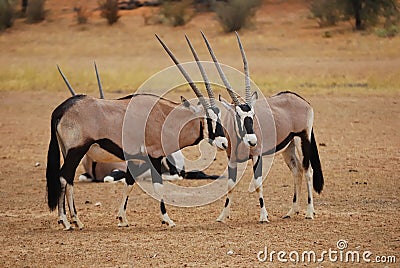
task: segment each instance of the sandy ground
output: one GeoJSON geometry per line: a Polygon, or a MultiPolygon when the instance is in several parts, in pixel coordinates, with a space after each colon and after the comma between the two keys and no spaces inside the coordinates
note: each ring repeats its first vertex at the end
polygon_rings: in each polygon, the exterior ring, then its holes
{"type": "MultiPolygon", "coordinates": [[[[325,250],[337,250],[336,242],[342,238],[348,242],[348,250],[373,253],[371,259],[377,256],[399,256],[399,197],[400,189],[398,181],[399,143],[397,132],[400,126],[398,97],[372,95],[314,95],[306,96],[316,110],[315,131],[317,142],[324,145],[319,147],[326,182],[324,191],[315,197],[316,216],[314,220],[304,220],[304,214],[288,220],[280,219],[290,207],[292,191],[292,179],[281,157],[278,157],[265,183],[265,200],[270,216],[271,223],[262,225],[257,222],[259,213],[257,195],[246,192],[251,174],[247,173],[236,188],[232,208],[232,219],[225,223],[214,222],[224,203],[223,199],[206,206],[191,208],[168,207],[170,216],[178,226],[172,229],[162,225],[158,216],[158,203],[136,187],[132,193],[128,208],[128,218],[132,226],[118,229],[115,217],[121,196],[123,185],[80,183],[75,184],[76,205],[86,229],[80,231],[64,232],[57,222],[57,214],[49,212],[46,204],[45,177],[46,155],[49,133],[49,117],[52,109],[65,98],[66,94],[25,93],[1,93],[1,150],[0,197],[2,204],[0,212],[1,236],[1,265],[5,267],[14,266],[138,266],[240,266],[244,267],[272,265],[269,259],[264,263],[257,261],[257,253],[267,247],[269,251],[299,251],[312,250],[319,254],[325,250]],[[100,208],[94,205],[101,201],[100,208]]],[[[343,266],[340,262],[330,262],[326,256],[323,266],[343,266]]],[[[276,254],[272,263],[280,266],[276,254]]],[[[302,196],[302,206],[304,210],[306,197],[302,196]]]]}
{"type": "MultiPolygon", "coordinates": [[[[0,35],[0,210],[0,267],[9,267],[279,267],[296,264],[288,259],[300,254],[298,266],[342,267],[355,265],[345,262],[346,254],[356,252],[360,255],[359,267],[397,267],[400,260],[400,186],[399,182],[400,142],[398,131],[400,127],[399,38],[382,39],[370,34],[353,33],[349,23],[326,29],[319,29],[314,21],[308,19],[307,6],[301,1],[270,1],[256,13],[257,26],[240,32],[250,63],[252,77],[266,95],[289,89],[297,92],[310,101],[315,111],[314,128],[325,178],[325,187],[321,195],[314,194],[316,214],[314,221],[303,219],[306,200],[304,180],[301,199],[302,213],[288,221],[281,218],[291,206],[293,181],[281,155],[277,157],[264,186],[264,195],[271,222],[267,224],[258,224],[259,209],[258,196],[247,192],[252,173],[247,171],[234,192],[231,219],[224,223],[215,222],[224,204],[224,198],[205,206],[189,208],[167,206],[169,215],[178,226],[169,229],[159,221],[159,203],[135,186],[131,195],[127,211],[130,228],[118,228],[116,216],[123,190],[123,184],[75,183],[75,200],[80,218],[85,225],[84,229],[65,233],[57,222],[57,213],[47,209],[45,173],[51,111],[69,95],[55,69],[55,64],[61,63],[77,91],[97,95],[92,66],[93,59],[98,60],[108,98],[116,98],[128,93],[151,75],[172,64],[153,37],[158,32],[183,61],[192,60],[182,34],[189,34],[202,59],[210,58],[199,36],[199,29],[205,29],[221,61],[239,69],[241,65],[234,36],[222,33],[217,21],[209,13],[199,14],[186,26],[175,28],[162,25],[144,25],[141,10],[124,12],[119,23],[109,28],[95,11],[86,26],[76,26],[71,1],[48,1],[49,18],[39,25],[27,25],[21,20],[16,21],[15,26],[0,35]],[[303,251],[316,253],[318,260],[325,250],[324,262],[301,261],[303,251]],[[258,261],[257,255],[266,249],[269,256],[265,262],[258,261]],[[338,250],[338,240],[347,240],[347,248],[338,250]],[[281,256],[288,264],[278,259],[279,250],[288,253],[281,256]],[[326,30],[333,34],[333,38],[322,38],[326,30]],[[363,253],[371,262],[362,259],[363,253]]],[[[216,162],[206,173],[217,175],[227,159],[219,152],[216,162]]],[[[195,147],[186,151],[188,158],[195,158],[198,152],[195,147]]],[[[187,181],[179,184],[198,185],[205,182],[187,181]]],[[[91,0],[88,6],[95,7],[97,1],[91,0]]]]}

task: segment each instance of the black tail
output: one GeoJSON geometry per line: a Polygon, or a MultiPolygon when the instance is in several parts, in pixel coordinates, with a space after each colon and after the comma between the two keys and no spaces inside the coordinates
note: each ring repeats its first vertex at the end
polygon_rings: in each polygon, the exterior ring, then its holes
{"type": "Polygon", "coordinates": [[[312,129],[311,136],[311,146],[310,159],[311,165],[313,169],[313,186],[314,190],[318,193],[321,193],[322,189],[323,189],[324,181],[319,155],[314,135],[313,131],[312,129]]]}
{"type": "Polygon", "coordinates": [[[52,116],[51,123],[51,137],[48,151],[47,162],[46,174],[47,186],[47,191],[48,205],[51,211],[56,209],[61,192],[60,171],[60,153],[59,146],[57,138],[56,130],[57,126],[57,120],[55,116],[52,116]]]}

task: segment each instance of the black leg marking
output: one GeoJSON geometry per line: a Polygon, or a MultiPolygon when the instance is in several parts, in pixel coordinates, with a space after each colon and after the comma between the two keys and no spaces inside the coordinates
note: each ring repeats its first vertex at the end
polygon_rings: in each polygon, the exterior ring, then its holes
{"type": "Polygon", "coordinates": [[[70,149],[68,151],[64,161],[64,163],[60,171],[60,176],[62,176],[67,182],[69,184],[73,185],[74,178],[76,170],[81,160],[91,145],[91,143],[88,143],[87,145],[70,149]]]}
{"type": "Polygon", "coordinates": [[[235,167],[233,168],[228,165],[228,179],[230,179],[234,181],[232,182],[236,182],[237,171],[237,167],[235,167]]]}
{"type": "Polygon", "coordinates": [[[162,162],[161,164],[162,157],[156,158],[149,156],[149,157],[151,164],[151,169],[152,183],[158,183],[162,184],[161,169],[162,162]]]}
{"type": "Polygon", "coordinates": [[[176,164],[173,158],[170,156],[171,157],[167,157],[166,160],[169,170],[169,174],[172,175],[178,174],[178,171],[175,165],[176,165],[176,164]]]}
{"type": "Polygon", "coordinates": [[[228,207],[230,201],[229,198],[226,198],[225,207],[228,207]]]}
{"type": "Polygon", "coordinates": [[[64,191],[64,195],[63,210],[63,214],[66,215],[66,206],[65,193],[65,189],[64,191]]]}
{"type": "MultiPolygon", "coordinates": [[[[164,215],[167,213],[166,210],[165,206],[164,201],[165,200],[161,199],[160,205],[160,209],[163,216],[164,215]]],[[[163,219],[162,224],[166,224],[166,223],[163,219]]]]}
{"type": "Polygon", "coordinates": [[[297,200],[297,198],[296,194],[294,194],[293,198],[293,202],[294,204],[297,200]]]}
{"type": "Polygon", "coordinates": [[[125,212],[126,210],[129,197],[127,197],[125,201],[124,208],[125,212]]]}
{"type": "Polygon", "coordinates": [[[262,157],[259,155],[255,164],[253,165],[254,179],[256,179],[262,176],[262,157]]]}
{"type": "Polygon", "coordinates": [[[264,206],[264,202],[263,198],[259,197],[261,198],[259,198],[260,208],[263,208],[264,206]]]}
{"type": "Polygon", "coordinates": [[[163,198],[160,203],[160,208],[161,212],[163,215],[166,214],[166,210],[163,198]]]}
{"type": "Polygon", "coordinates": [[[312,198],[308,197],[308,204],[311,204],[311,199],[312,198]]]}
{"type": "Polygon", "coordinates": [[[74,200],[72,205],[73,205],[74,214],[77,215],[77,211],[75,205],[75,203],[74,200]]]}
{"type": "Polygon", "coordinates": [[[97,162],[93,161],[92,164],[92,169],[93,179],[96,180],[97,180],[96,171],[97,162]]]}
{"type": "Polygon", "coordinates": [[[303,131],[300,136],[301,140],[301,147],[303,155],[303,167],[306,171],[309,168],[310,164],[311,147],[311,143],[308,139],[307,135],[305,131],[303,131]]]}

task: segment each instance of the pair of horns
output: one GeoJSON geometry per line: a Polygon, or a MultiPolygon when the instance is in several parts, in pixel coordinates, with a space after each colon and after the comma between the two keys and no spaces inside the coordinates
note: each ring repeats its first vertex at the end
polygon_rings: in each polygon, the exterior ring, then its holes
{"type": "MultiPolygon", "coordinates": [[[[201,34],[204,40],[221,78],[231,98],[235,105],[241,105],[237,95],[233,90],[216,57],[204,33],[201,30],[201,34]]],[[[160,38],[156,34],[156,37],[169,55],[190,85],[202,103],[202,99],[205,101],[203,96],[196,86],[187,73],[182,67],[176,58],[160,38]]],[[[249,70],[246,56],[239,36],[237,32],[235,32],[237,38],[243,61],[244,66],[245,80],[245,100],[248,105],[251,99],[249,70]]],[[[209,95],[210,101],[211,106],[215,106],[215,98],[210,84],[207,76],[200,62],[196,52],[190,42],[187,36],[185,35],[187,41],[198,66],[202,75],[207,91],[209,95]]]]}
{"type": "MultiPolygon", "coordinates": [[[[104,94],[101,82],[98,71],[97,66],[95,61],[94,63],[95,71],[98,84],[100,94],[100,98],[103,99],[104,99],[104,94]]],[[[58,64],[57,67],[57,68],[67,86],[72,95],[75,96],[76,94],[74,90],[70,84],[68,80],[61,70],[58,64]]]]}
{"type": "Polygon", "coordinates": [[[182,74],[187,81],[194,92],[198,98],[203,107],[207,110],[210,106],[215,108],[215,99],[214,94],[211,88],[208,78],[195,50],[192,45],[188,37],[185,34],[185,37],[192,52],[199,68],[206,86],[206,88],[210,101],[210,105],[206,100],[201,92],[188,74],[171,51],[166,45],[160,38],[156,33],[156,37],[171,58],[182,74]]]}

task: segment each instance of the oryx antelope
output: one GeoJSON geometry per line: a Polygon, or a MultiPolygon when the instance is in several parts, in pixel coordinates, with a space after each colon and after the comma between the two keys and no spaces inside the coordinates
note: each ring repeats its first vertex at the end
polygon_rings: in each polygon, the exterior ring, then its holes
{"type": "MultiPolygon", "coordinates": [[[[124,181],[126,176],[127,166],[127,162],[97,162],[92,160],[86,153],[82,160],[82,165],[85,172],[79,176],[79,181],[94,182],[111,182],[124,181]]],[[[171,181],[181,179],[185,177],[184,160],[184,156],[180,150],[173,153],[167,158],[163,158],[164,168],[163,173],[167,172],[170,174],[163,174],[163,179],[171,181]]],[[[104,93],[96,63],[94,63],[95,72],[99,90],[100,99],[104,99],[104,93]]],[[[58,65],[57,68],[72,96],[76,95],[75,91],[58,65]]],[[[146,172],[140,176],[151,177],[150,169],[146,172]]],[[[203,177],[211,177],[205,174],[204,173],[203,177]]],[[[192,174],[188,171],[188,175],[192,174]]]]}
{"type": "Polygon", "coordinates": [[[313,130],[314,113],[310,104],[297,94],[287,91],[279,93],[265,100],[269,105],[264,105],[262,100],[258,99],[257,92],[251,93],[249,70],[245,53],[237,32],[236,36],[244,65],[245,83],[245,99],[243,103],[240,97],[234,92],[217,59],[205,35],[201,33],[220,76],[234,104],[229,103],[220,97],[221,101],[228,110],[228,114],[224,119],[223,125],[228,139],[227,155],[229,159],[228,166],[228,191],[224,208],[216,221],[223,221],[229,217],[230,208],[232,200],[231,195],[237,176],[237,164],[252,159],[254,176],[252,191],[257,191],[260,205],[260,222],[268,222],[268,215],[264,201],[262,185],[262,156],[272,156],[281,152],[285,161],[292,173],[294,180],[294,194],[292,207],[284,217],[288,218],[300,212],[298,203],[301,181],[304,173],[307,181],[308,199],[306,219],[313,219],[314,213],[312,186],[317,193],[322,192],[324,181],[319,156],[313,130]],[[271,136],[267,130],[275,126],[276,140],[271,147],[271,136]]]}
{"type": "MultiPolygon", "coordinates": [[[[46,175],[47,182],[48,204],[51,211],[58,207],[59,222],[63,224],[65,231],[72,228],[66,215],[65,200],[66,196],[72,222],[80,228],[84,227],[78,217],[74,202],[73,189],[73,182],[76,169],[82,157],[86,154],[96,162],[105,162],[128,161],[130,172],[125,173],[127,185],[118,214],[119,226],[127,226],[126,209],[129,194],[135,181],[135,177],[150,168],[151,172],[153,187],[160,200],[161,220],[171,226],[175,226],[174,222],[168,217],[163,198],[163,187],[161,175],[161,161],[163,157],[187,146],[195,145],[203,139],[207,139],[211,143],[223,148],[227,147],[227,142],[219,122],[219,115],[215,113],[213,104],[208,102],[182,67],[177,62],[177,65],[200,101],[200,105],[193,105],[181,96],[183,105],[151,94],[137,94],[114,100],[97,99],[84,95],[76,95],[66,100],[53,111],[51,118],[51,136],[48,151],[46,175]],[[175,130],[163,129],[164,121],[173,113],[175,130]],[[176,129],[180,130],[177,145],[167,145],[166,151],[161,136],[166,141],[177,139],[176,129]],[[123,130],[128,134],[127,148],[123,146],[122,140],[123,130]],[[64,163],[60,169],[60,147],[64,158],[64,163]],[[146,162],[139,166],[135,160],[146,162]],[[217,118],[217,122],[208,119],[217,118]],[[126,109],[130,102],[129,110],[126,109]]],[[[213,93],[209,91],[209,97],[213,98],[213,93]]]]}

